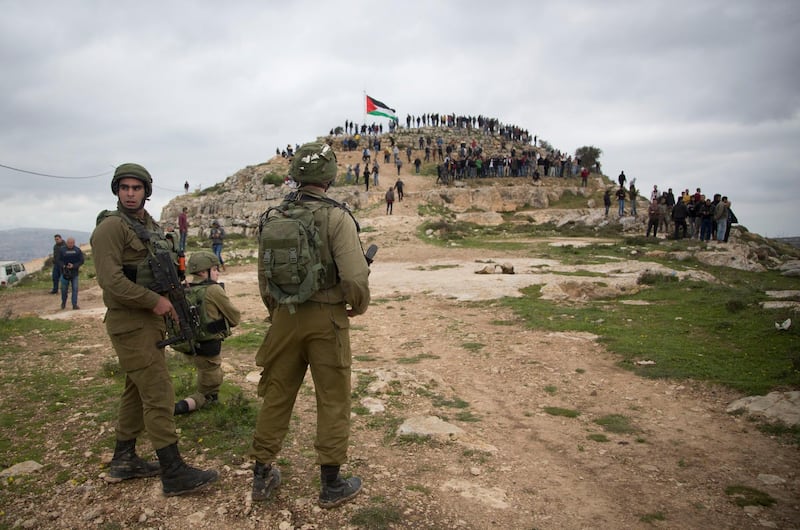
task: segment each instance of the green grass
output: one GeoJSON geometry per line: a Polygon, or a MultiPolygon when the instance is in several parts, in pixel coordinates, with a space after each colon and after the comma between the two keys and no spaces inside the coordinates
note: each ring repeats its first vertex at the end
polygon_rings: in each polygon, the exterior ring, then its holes
{"type": "Polygon", "coordinates": [[[393,506],[384,504],[372,505],[360,508],[350,517],[350,522],[360,528],[371,530],[386,530],[394,527],[395,523],[399,523],[403,521],[403,517],[401,511],[393,506]]]}
{"type": "Polygon", "coordinates": [[[231,336],[226,339],[223,344],[223,351],[228,348],[251,351],[257,350],[261,346],[267,331],[265,330],[256,330],[231,336]]]}
{"type": "Polygon", "coordinates": [[[630,419],[623,415],[617,414],[610,414],[594,420],[595,424],[602,426],[605,431],[617,434],[630,434],[640,431],[632,424],[630,419]]]}
{"type": "Polygon", "coordinates": [[[420,362],[426,359],[439,359],[439,356],[425,353],[422,353],[412,357],[401,357],[396,360],[397,363],[402,364],[415,364],[420,362]]]}
{"type": "Polygon", "coordinates": [[[774,272],[750,273],[741,271],[715,270],[725,283],[715,284],[694,281],[656,282],[646,289],[624,298],[648,302],[648,305],[623,305],[611,300],[597,300],[581,304],[561,305],[540,299],[540,286],[523,289],[524,297],[504,299],[503,303],[509,307],[532,328],[542,328],[553,331],[581,331],[599,335],[602,343],[620,356],[619,364],[645,377],[702,380],[722,384],[749,394],[763,394],[776,389],[800,388],[800,371],[796,368],[800,355],[800,326],[778,334],[773,323],[782,319],[783,312],[762,309],[758,304],[767,289],[787,289],[791,284],[774,272]],[[639,360],[653,360],[655,365],[640,366],[634,363],[639,360]]]}
{"type": "Polygon", "coordinates": [[[641,515],[639,521],[647,523],[652,523],[656,521],[663,521],[667,519],[664,513],[659,511],[660,512],[655,512],[641,515]]]}
{"type": "Polygon", "coordinates": [[[741,507],[750,506],[762,506],[767,507],[771,506],[777,502],[773,497],[766,493],[751,487],[740,485],[733,485],[725,488],[725,494],[729,496],[734,504],[741,507]]]}
{"type": "Polygon", "coordinates": [[[550,415],[557,416],[572,418],[578,417],[580,414],[580,412],[576,410],[557,407],[548,406],[543,408],[544,412],[550,415]]]}

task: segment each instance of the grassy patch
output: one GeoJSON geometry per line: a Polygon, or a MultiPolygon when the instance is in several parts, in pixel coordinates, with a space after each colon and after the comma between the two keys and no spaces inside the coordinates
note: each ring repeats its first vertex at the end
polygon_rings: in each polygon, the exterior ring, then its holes
{"type": "Polygon", "coordinates": [[[457,397],[451,399],[447,399],[443,397],[435,394],[432,398],[432,402],[434,406],[444,408],[452,408],[461,409],[469,407],[469,403],[457,397]]]}
{"type": "Polygon", "coordinates": [[[768,507],[778,502],[768,494],[757,489],[741,485],[733,485],[725,488],[725,494],[729,496],[734,504],[741,507],[750,506],[761,506],[768,507]]]}
{"type": "Polygon", "coordinates": [[[640,516],[640,521],[646,523],[652,523],[656,521],[662,521],[667,520],[663,512],[654,512],[652,513],[644,514],[640,516]]]}
{"type": "Polygon", "coordinates": [[[394,527],[395,523],[400,523],[403,519],[402,514],[400,510],[390,505],[375,505],[359,508],[350,519],[350,522],[358,527],[370,530],[385,530],[394,527]]]}
{"type": "Polygon", "coordinates": [[[639,431],[639,429],[632,425],[630,419],[623,415],[617,414],[610,414],[594,420],[595,423],[603,427],[605,431],[617,434],[631,434],[639,431]]]}
{"type": "Polygon", "coordinates": [[[477,342],[466,342],[461,345],[464,349],[465,349],[472,352],[477,352],[481,350],[481,349],[485,347],[485,344],[477,342]]]}
{"type": "Polygon", "coordinates": [[[478,422],[482,420],[473,414],[469,411],[461,411],[456,414],[455,419],[459,421],[466,422],[478,422]]]}
{"type": "Polygon", "coordinates": [[[784,439],[797,446],[800,447],[800,425],[789,426],[782,422],[760,422],[757,427],[759,431],[773,437],[784,439]]]}
{"type": "Polygon", "coordinates": [[[261,345],[265,336],[265,330],[255,330],[244,333],[242,333],[228,337],[224,342],[223,349],[228,348],[232,348],[240,350],[249,350],[247,351],[257,350],[261,345]]]}
{"type": "Polygon", "coordinates": [[[691,281],[656,281],[646,289],[625,298],[646,302],[647,305],[616,304],[614,300],[597,300],[573,305],[559,304],[541,299],[539,285],[524,289],[524,297],[503,299],[503,303],[512,308],[530,327],[556,331],[576,331],[597,334],[608,349],[620,355],[620,365],[646,377],[682,379],[692,378],[722,384],[749,394],[764,394],[772,390],[800,387],[800,371],[796,367],[797,349],[796,344],[800,343],[800,326],[777,334],[773,323],[784,319],[783,312],[761,308],[758,302],[765,299],[764,290],[790,289],[790,284],[777,274],[770,272],[755,273],[715,269],[714,273],[723,280],[719,284],[691,281]],[[637,365],[638,360],[652,360],[655,364],[637,365]],[[736,309],[733,313],[729,307],[730,300],[736,300],[736,309]],[[747,318],[743,316],[740,306],[746,308],[747,318]]]}
{"type": "Polygon", "coordinates": [[[415,364],[420,362],[426,359],[439,359],[439,356],[425,353],[422,353],[412,357],[402,357],[398,358],[396,362],[400,364],[415,364]]]}
{"type": "Polygon", "coordinates": [[[578,417],[580,414],[580,412],[576,410],[563,408],[559,407],[553,407],[549,406],[543,408],[544,412],[550,415],[557,416],[572,418],[578,417]]]}
{"type": "Polygon", "coordinates": [[[587,439],[597,442],[602,443],[608,442],[610,441],[608,437],[604,434],[600,433],[594,433],[587,435],[587,439]]]}

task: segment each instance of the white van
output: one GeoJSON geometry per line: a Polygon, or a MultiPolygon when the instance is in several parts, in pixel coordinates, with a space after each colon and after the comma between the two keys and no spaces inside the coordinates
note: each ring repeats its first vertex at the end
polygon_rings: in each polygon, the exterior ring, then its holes
{"type": "Polygon", "coordinates": [[[0,261],[0,287],[6,287],[12,285],[26,276],[27,272],[23,263],[16,261],[0,261]]]}

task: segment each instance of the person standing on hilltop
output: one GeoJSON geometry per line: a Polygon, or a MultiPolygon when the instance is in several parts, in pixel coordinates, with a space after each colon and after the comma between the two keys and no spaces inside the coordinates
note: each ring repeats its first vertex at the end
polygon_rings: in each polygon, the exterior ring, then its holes
{"type": "Polygon", "coordinates": [[[628,197],[630,204],[630,211],[631,215],[635,217],[637,214],[636,201],[637,203],[638,191],[634,184],[635,178],[631,181],[628,192],[628,197]]]}
{"type": "Polygon", "coordinates": [[[610,189],[606,189],[604,193],[603,200],[605,211],[605,216],[607,217],[608,215],[611,203],[611,198],[610,189]]]}
{"type": "Polygon", "coordinates": [[[653,233],[653,237],[657,237],[658,230],[660,222],[661,215],[659,203],[659,199],[652,199],[650,204],[648,208],[648,217],[647,226],[646,237],[650,236],[651,228],[653,233]]]}
{"type": "Polygon", "coordinates": [[[727,228],[729,212],[728,196],[723,196],[717,204],[714,211],[714,219],[717,225],[716,232],[716,238],[717,242],[725,242],[725,233],[727,228]]]}
{"type": "Polygon", "coordinates": [[[620,186],[615,195],[618,201],[618,213],[619,217],[625,216],[625,209],[624,211],[626,194],[624,187],[620,186]]]}
{"type": "Polygon", "coordinates": [[[624,185],[627,179],[626,175],[624,173],[622,170],[618,177],[619,186],[622,187],[624,187],[624,185]]]}
{"type": "Polygon", "coordinates": [[[103,300],[107,310],[103,321],[125,377],[115,429],[116,445],[105,481],[113,483],[131,479],[161,475],[163,493],[168,497],[196,491],[219,478],[215,470],[205,471],[188,466],[179,454],[174,416],[174,392],[164,349],[158,344],[166,338],[166,316],[178,322],[178,315],[172,303],[165,293],[152,290],[154,276],[148,258],[156,252],[168,252],[174,265],[177,261],[177,252],[174,245],[144,208],[145,202],[152,192],[152,178],[147,170],[139,164],[126,163],[117,167],[111,182],[111,191],[118,199],[116,211],[101,211],[90,240],[94,257],[97,282],[103,292],[103,300]],[[137,438],[146,432],[158,456],[159,464],[145,461],[137,455],[135,449],[137,438]]]}
{"type": "Polygon", "coordinates": [[[61,250],[65,247],[65,243],[60,234],[54,234],[54,242],[52,259],[53,261],[52,277],[53,287],[49,294],[57,294],[59,291],[59,286],[61,275],[61,265],[60,261],[61,255],[61,250]]]}
{"type": "Polygon", "coordinates": [[[209,236],[212,242],[212,251],[219,261],[222,272],[225,271],[225,264],[222,255],[222,251],[226,234],[224,228],[221,227],[219,221],[214,220],[210,232],[209,236]]]}
{"type": "Polygon", "coordinates": [[[183,207],[181,212],[178,217],[179,237],[179,251],[184,252],[186,247],[186,243],[188,232],[189,223],[188,222],[188,207],[183,207]]]}

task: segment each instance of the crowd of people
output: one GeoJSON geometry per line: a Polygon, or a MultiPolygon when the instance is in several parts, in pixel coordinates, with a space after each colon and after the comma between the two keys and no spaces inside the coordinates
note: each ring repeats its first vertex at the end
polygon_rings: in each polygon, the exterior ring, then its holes
{"type": "Polygon", "coordinates": [[[660,192],[655,184],[651,193],[647,216],[647,225],[646,236],[657,237],[659,229],[666,234],[673,232],[673,239],[691,238],[706,241],[728,242],[732,225],[739,222],[734,213],[729,198],[718,193],[708,198],[698,187],[694,193],[685,188],[677,199],[671,187],[666,191],[660,192]]]}

